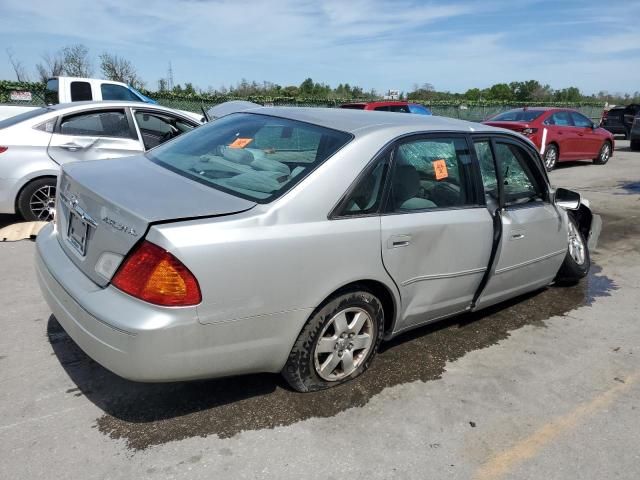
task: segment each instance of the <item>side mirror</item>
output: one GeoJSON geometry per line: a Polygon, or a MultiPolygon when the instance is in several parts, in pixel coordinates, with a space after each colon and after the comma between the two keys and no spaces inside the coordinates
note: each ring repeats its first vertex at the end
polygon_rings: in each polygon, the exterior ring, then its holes
{"type": "Polygon", "coordinates": [[[580,206],[581,202],[581,198],[580,194],[574,191],[563,188],[557,188],[555,192],[554,201],[556,205],[567,210],[577,210],[580,206]]]}

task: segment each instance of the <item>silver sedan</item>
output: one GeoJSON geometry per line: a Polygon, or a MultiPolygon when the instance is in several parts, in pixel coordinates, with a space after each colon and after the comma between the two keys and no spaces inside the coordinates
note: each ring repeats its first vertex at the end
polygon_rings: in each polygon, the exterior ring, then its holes
{"type": "Polygon", "coordinates": [[[577,282],[590,269],[589,248],[597,238],[600,222],[577,193],[551,187],[536,148],[522,136],[502,129],[443,118],[336,109],[258,108],[228,115],[135,158],[65,164],[60,178],[56,223],[45,228],[37,238],[37,269],[43,295],[63,328],[90,357],[121,376],[138,381],[174,381],[260,372],[281,372],[295,390],[310,391],[333,386],[357,377],[369,367],[381,341],[430,322],[488,306],[556,282],[577,282]]]}
{"type": "Polygon", "coordinates": [[[23,113],[0,121],[0,213],[10,214],[18,213],[27,220],[49,220],[53,217],[56,188],[56,179],[61,165],[74,161],[113,158],[139,154],[201,124],[186,113],[155,105],[143,104],[139,102],[78,102],[27,110],[23,113]]]}

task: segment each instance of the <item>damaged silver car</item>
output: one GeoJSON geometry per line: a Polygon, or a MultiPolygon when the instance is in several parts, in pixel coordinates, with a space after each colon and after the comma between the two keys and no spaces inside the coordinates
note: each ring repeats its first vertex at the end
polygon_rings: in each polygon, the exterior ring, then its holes
{"type": "Polygon", "coordinates": [[[261,372],[281,372],[295,390],[312,391],[334,386],[357,377],[369,367],[381,342],[408,330],[464,312],[477,310],[557,282],[576,282],[590,270],[589,245],[593,246],[601,223],[577,193],[552,187],[535,146],[518,134],[493,127],[437,117],[321,108],[255,108],[223,117],[135,158],[63,164],[55,224],[46,227],[37,238],[37,270],[42,292],[59,323],[88,355],[120,376],[139,381],[175,381],[261,372]]]}

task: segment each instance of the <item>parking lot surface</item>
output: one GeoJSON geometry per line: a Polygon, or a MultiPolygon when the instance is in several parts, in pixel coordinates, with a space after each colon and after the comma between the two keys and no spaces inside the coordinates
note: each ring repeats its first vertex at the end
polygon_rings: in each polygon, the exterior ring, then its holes
{"type": "MultiPolygon", "coordinates": [[[[40,296],[33,265],[34,243],[30,240],[0,243],[0,460],[0,478],[101,478],[330,478],[591,479],[640,477],[640,301],[640,152],[630,152],[627,141],[618,141],[614,157],[604,167],[581,161],[559,166],[551,175],[552,183],[580,191],[603,218],[603,230],[590,276],[575,287],[551,287],[480,312],[455,318],[411,332],[384,345],[369,371],[355,381],[331,390],[310,394],[294,393],[278,375],[260,375],[201,382],[165,384],[138,384],[121,379],[89,359],[63,331],[40,296]]],[[[12,217],[1,217],[2,226],[18,220],[12,217]]]]}

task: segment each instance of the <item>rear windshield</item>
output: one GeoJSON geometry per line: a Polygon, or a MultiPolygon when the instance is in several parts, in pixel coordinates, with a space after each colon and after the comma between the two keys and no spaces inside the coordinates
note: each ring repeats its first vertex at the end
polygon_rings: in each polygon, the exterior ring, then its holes
{"type": "Polygon", "coordinates": [[[5,119],[0,121],[0,130],[17,124],[23,121],[27,120],[43,115],[52,111],[53,110],[49,108],[44,107],[40,108],[30,109],[25,112],[5,119]]]}
{"type": "Polygon", "coordinates": [[[520,121],[527,122],[532,121],[542,115],[543,111],[539,110],[512,110],[510,111],[504,112],[492,118],[491,117],[491,121],[520,121]]]}
{"type": "Polygon", "coordinates": [[[237,113],[223,117],[179,137],[148,152],[147,158],[179,174],[209,186],[243,198],[262,203],[267,203],[281,196],[319,165],[345,145],[353,137],[347,133],[287,119],[255,114],[237,113]]]}

